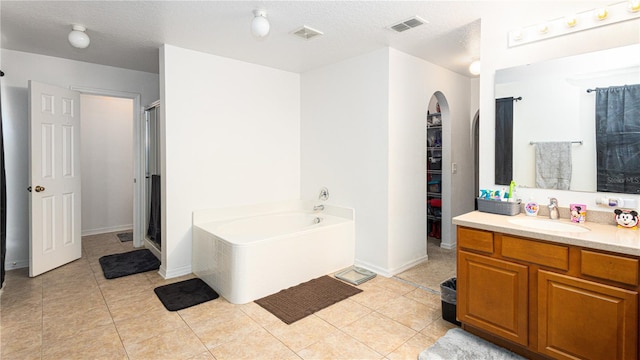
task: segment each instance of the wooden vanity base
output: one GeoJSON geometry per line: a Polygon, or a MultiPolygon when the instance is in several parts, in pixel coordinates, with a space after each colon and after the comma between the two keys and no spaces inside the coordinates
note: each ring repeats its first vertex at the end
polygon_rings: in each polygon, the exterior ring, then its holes
{"type": "Polygon", "coordinates": [[[638,305],[640,257],[620,254],[466,227],[458,225],[457,276],[457,317],[465,329],[528,358],[547,359],[637,360],[639,344],[638,305]]]}

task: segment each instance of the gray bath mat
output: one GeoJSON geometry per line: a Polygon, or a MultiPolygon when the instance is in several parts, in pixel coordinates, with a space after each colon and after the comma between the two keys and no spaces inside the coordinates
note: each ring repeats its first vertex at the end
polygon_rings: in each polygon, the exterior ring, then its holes
{"type": "Polygon", "coordinates": [[[104,256],[98,259],[103,271],[105,278],[110,279],[117,278],[143,272],[159,269],[161,262],[147,249],[142,249],[129,252],[104,256]]]}
{"type": "Polygon", "coordinates": [[[525,358],[458,328],[451,329],[432,346],[419,354],[418,360],[467,360],[471,359],[478,360],[525,360],[525,358]]]}
{"type": "Polygon", "coordinates": [[[117,234],[117,236],[121,242],[125,242],[132,241],[133,239],[133,233],[131,232],[127,232],[125,233],[121,233],[117,234]]]}

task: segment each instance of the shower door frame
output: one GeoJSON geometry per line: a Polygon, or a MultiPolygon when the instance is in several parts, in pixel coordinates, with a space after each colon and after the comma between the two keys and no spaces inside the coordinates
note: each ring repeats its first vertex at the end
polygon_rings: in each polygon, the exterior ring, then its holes
{"type": "MultiPolygon", "coordinates": [[[[160,257],[162,252],[162,243],[158,244],[147,238],[147,234],[146,227],[149,225],[150,209],[151,175],[150,165],[151,161],[150,156],[152,143],[150,141],[151,120],[148,116],[150,110],[155,109],[156,122],[155,137],[156,145],[160,144],[161,138],[161,125],[159,122],[161,104],[159,99],[143,108],[143,120],[141,136],[142,155],[143,159],[142,161],[143,173],[141,185],[141,217],[144,227],[141,239],[156,256],[160,257]]],[[[156,174],[161,175],[161,148],[156,146],[156,154],[155,158],[156,162],[156,174]]]]}

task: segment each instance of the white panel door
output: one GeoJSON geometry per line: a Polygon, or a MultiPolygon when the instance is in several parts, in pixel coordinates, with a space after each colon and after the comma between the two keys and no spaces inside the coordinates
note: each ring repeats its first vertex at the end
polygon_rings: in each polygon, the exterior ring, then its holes
{"type": "Polygon", "coordinates": [[[30,276],[33,277],[75,260],[81,257],[81,187],[80,164],[80,97],[78,92],[29,80],[30,182],[30,276]]]}

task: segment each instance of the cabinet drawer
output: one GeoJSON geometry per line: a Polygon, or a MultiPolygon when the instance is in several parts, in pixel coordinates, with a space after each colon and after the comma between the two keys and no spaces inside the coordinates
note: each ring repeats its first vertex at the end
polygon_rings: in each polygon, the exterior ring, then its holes
{"type": "Polygon", "coordinates": [[[555,245],[502,235],[502,256],[513,259],[520,260],[565,271],[569,269],[569,249],[567,246],[555,245]]]}
{"type": "Polygon", "coordinates": [[[600,253],[586,250],[581,250],[581,274],[607,280],[610,280],[635,286],[638,286],[639,267],[639,263],[638,259],[633,259],[619,256],[600,253]]]}
{"type": "Polygon", "coordinates": [[[458,227],[458,244],[460,248],[464,248],[483,252],[490,253],[490,254],[494,252],[494,243],[493,232],[473,229],[462,227],[458,227]]]}

